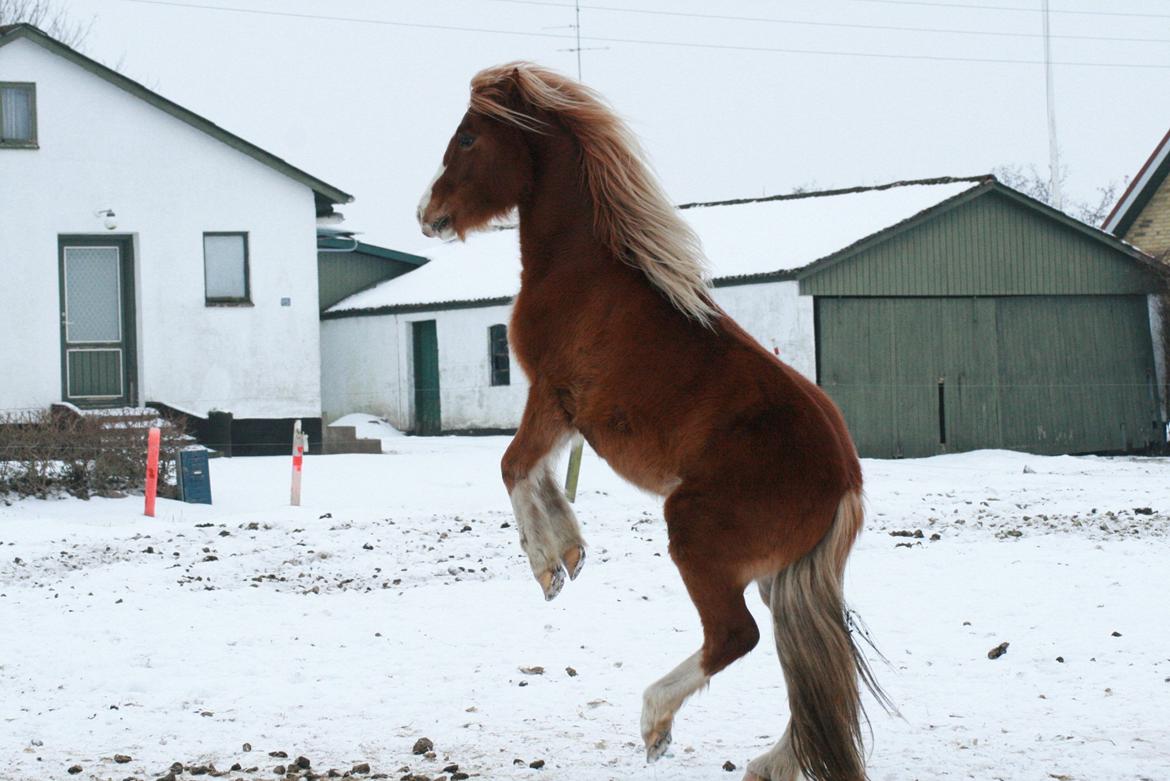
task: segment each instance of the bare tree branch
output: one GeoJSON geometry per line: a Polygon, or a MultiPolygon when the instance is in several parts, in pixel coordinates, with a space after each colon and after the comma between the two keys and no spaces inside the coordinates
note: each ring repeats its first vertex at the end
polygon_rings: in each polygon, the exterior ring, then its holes
{"type": "MultiPolygon", "coordinates": [[[[1101,227],[1117,199],[1119,191],[1127,185],[1129,180],[1126,176],[1119,182],[1115,180],[1096,188],[1096,198],[1092,201],[1077,200],[1066,198],[1063,211],[1073,217],[1095,227],[1101,227]]],[[[1040,173],[1034,164],[1026,169],[1018,165],[996,167],[992,172],[1002,183],[1042,202],[1052,205],[1050,178],[1040,173]]],[[[1068,178],[1068,170],[1063,166],[1058,176],[1058,181],[1063,192],[1068,178]]]]}
{"type": "Polygon", "coordinates": [[[0,0],[0,25],[19,23],[23,22],[34,25],[59,41],[73,48],[79,49],[83,47],[93,25],[93,19],[82,21],[74,20],[69,17],[64,7],[54,0],[0,0]]]}

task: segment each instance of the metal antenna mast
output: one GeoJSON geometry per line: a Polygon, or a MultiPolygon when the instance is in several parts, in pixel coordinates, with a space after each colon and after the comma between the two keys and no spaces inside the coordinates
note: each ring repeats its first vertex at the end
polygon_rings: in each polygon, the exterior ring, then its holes
{"type": "Polygon", "coordinates": [[[1049,190],[1051,205],[1057,209],[1062,209],[1060,158],[1056,127],[1054,85],[1051,55],[1049,7],[1049,0],[1041,0],[1043,19],[1043,29],[1047,114],[1050,161],[1050,181],[1049,190]]]}
{"type": "MultiPolygon", "coordinates": [[[[576,46],[572,48],[560,49],[557,51],[562,51],[575,52],[577,59],[577,73],[578,81],[582,81],[582,61],[581,52],[585,50],[600,50],[609,49],[609,46],[582,48],[581,42],[580,5],[579,0],[575,0],[574,4],[575,14],[575,24],[567,25],[575,30],[576,46]]],[[[555,29],[553,28],[544,28],[547,29],[555,29]]]]}
{"type": "Polygon", "coordinates": [[[577,66],[577,71],[578,81],[582,81],[581,56],[581,48],[580,33],[581,29],[580,20],[580,9],[579,0],[575,0],[575,24],[576,44],[577,66]]]}

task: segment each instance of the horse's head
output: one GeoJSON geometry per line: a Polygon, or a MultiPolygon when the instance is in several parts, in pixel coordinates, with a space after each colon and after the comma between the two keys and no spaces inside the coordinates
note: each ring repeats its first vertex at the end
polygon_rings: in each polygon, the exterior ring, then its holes
{"type": "Polygon", "coordinates": [[[465,238],[467,233],[486,227],[492,220],[508,213],[517,206],[532,177],[532,160],[521,129],[496,118],[469,110],[464,116],[447,145],[439,170],[421,198],[416,214],[422,231],[428,237],[437,236],[445,240],[465,238]]]}

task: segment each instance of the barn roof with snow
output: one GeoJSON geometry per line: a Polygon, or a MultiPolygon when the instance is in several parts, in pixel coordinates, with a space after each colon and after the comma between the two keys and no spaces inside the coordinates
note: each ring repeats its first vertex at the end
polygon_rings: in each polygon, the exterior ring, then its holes
{"type": "MultiPolygon", "coordinates": [[[[1145,254],[1102,230],[1089,226],[1008,187],[989,175],[904,181],[882,185],[747,199],[681,205],[682,215],[700,235],[715,287],[792,279],[806,279],[873,246],[984,194],[995,192],[1028,210],[1058,221],[1090,241],[1103,243],[1145,266],[1152,262],[1145,254]]],[[[518,230],[501,229],[471,236],[467,243],[427,244],[418,252],[434,261],[414,271],[348,297],[326,310],[326,318],[505,304],[518,292],[520,268],[518,230]]]]}

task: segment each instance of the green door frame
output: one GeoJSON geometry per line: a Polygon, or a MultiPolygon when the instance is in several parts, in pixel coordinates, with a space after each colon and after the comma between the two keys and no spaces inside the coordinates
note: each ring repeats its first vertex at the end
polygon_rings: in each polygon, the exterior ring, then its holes
{"type": "Polygon", "coordinates": [[[131,235],[79,235],[67,234],[58,236],[58,254],[61,378],[62,399],[82,407],[135,406],[138,402],[136,351],[136,305],[134,279],[133,239],[131,235]],[[119,252],[119,284],[121,319],[121,341],[92,346],[97,349],[116,349],[121,351],[121,394],[116,396],[70,397],[68,355],[70,350],[85,349],[86,343],[67,343],[67,322],[65,254],[66,247],[116,247],[119,252]]]}
{"type": "Polygon", "coordinates": [[[441,433],[442,427],[438,347],[437,340],[437,325],[435,320],[411,322],[412,334],[414,401],[414,433],[418,435],[437,435],[441,433]]]}

